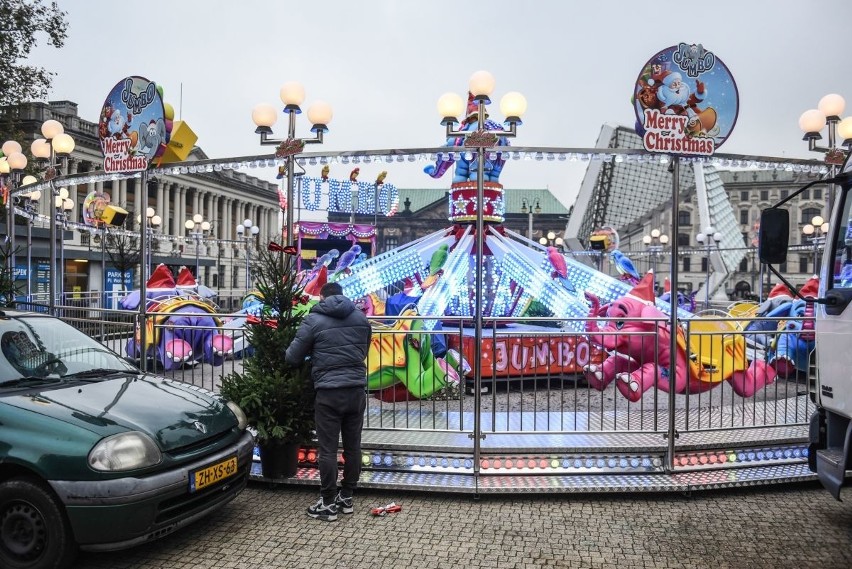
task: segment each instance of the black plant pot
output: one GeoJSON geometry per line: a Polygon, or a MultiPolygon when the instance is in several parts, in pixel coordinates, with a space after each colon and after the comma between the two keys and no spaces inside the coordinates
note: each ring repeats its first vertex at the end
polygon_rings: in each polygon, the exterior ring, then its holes
{"type": "Polygon", "coordinates": [[[298,468],[298,453],[301,445],[297,443],[271,441],[266,443],[259,445],[262,473],[263,477],[272,479],[293,477],[296,473],[298,468]]]}

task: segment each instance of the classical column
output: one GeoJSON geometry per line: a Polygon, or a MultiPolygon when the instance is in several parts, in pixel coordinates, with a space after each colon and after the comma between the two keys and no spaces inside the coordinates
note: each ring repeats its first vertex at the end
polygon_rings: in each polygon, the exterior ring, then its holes
{"type": "Polygon", "coordinates": [[[165,192],[164,183],[162,179],[157,179],[155,183],[156,183],[156,202],[153,206],[157,214],[165,221],[166,216],[165,199],[165,192]]]}
{"type": "Polygon", "coordinates": [[[145,212],[142,212],[142,195],[140,180],[135,178],[130,180],[131,184],[133,188],[134,195],[133,210],[133,221],[134,223],[137,215],[141,215],[144,220],[145,212]]]}
{"type": "Polygon", "coordinates": [[[127,179],[123,179],[118,181],[118,191],[119,195],[117,203],[120,207],[127,208],[128,205],[127,200],[127,179]]]}
{"type": "Polygon", "coordinates": [[[184,236],[186,232],[185,230],[184,223],[187,218],[186,211],[187,193],[189,188],[185,186],[176,184],[177,189],[176,194],[176,200],[174,222],[173,235],[177,237],[184,236]]]}
{"type": "MultiPolygon", "coordinates": [[[[69,214],[69,220],[74,221],[81,221],[79,213],[82,205],[81,200],[86,198],[83,195],[82,199],[79,194],[80,186],[75,186],[75,189],[68,188],[70,197],[74,200],[74,206],[69,214]]],[[[79,160],[73,159],[68,159],[67,171],[68,175],[74,174],[78,173],[79,165],[79,160]]],[[[51,202],[51,207],[53,206],[52,199],[47,201],[51,202]]]]}
{"type": "Polygon", "coordinates": [[[224,200],[224,213],[222,221],[222,239],[228,240],[232,239],[232,234],[235,224],[232,218],[232,198],[225,197],[224,200]]]}

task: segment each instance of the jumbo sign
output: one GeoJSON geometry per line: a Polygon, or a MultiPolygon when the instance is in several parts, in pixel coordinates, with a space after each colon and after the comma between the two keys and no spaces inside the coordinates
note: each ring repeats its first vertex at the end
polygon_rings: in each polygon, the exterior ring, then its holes
{"type": "MultiPolygon", "coordinates": [[[[587,338],[580,336],[564,336],[560,335],[542,336],[499,336],[495,338],[484,338],[481,347],[481,367],[483,377],[526,377],[543,376],[566,373],[581,373],[587,364],[603,362],[603,353],[600,348],[588,342],[587,338]]],[[[468,361],[472,360],[474,351],[474,337],[463,337],[461,352],[468,361]]],[[[457,336],[449,336],[450,348],[459,349],[457,336]]]]}

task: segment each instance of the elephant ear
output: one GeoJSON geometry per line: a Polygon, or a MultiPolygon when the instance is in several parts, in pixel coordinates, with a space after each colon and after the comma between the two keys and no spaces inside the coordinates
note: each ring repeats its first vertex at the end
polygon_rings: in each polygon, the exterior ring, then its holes
{"type": "Polygon", "coordinates": [[[652,319],[658,319],[665,316],[656,306],[652,305],[644,305],[641,309],[639,316],[643,318],[652,319]]]}

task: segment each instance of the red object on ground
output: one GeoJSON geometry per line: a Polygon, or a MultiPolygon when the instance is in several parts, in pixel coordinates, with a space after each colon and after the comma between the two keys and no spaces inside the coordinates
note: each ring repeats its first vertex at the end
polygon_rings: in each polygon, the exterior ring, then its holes
{"type": "Polygon", "coordinates": [[[400,505],[393,502],[385,506],[372,508],[370,513],[374,516],[384,516],[390,513],[395,513],[401,511],[401,505],[400,505]]]}

